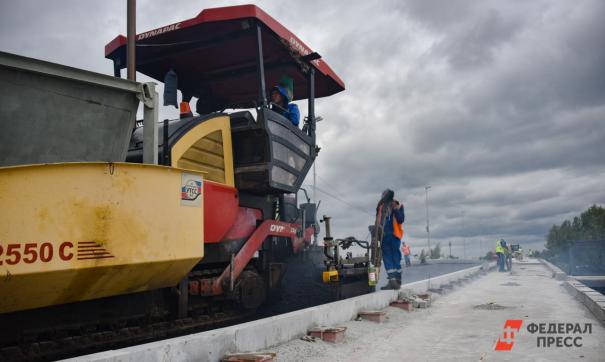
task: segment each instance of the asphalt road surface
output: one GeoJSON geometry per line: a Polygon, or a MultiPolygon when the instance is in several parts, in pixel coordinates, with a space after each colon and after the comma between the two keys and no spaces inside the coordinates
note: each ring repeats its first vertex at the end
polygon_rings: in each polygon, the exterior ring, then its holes
{"type": "MultiPolygon", "coordinates": [[[[409,283],[434,277],[441,275],[450,273],[480,264],[478,260],[472,261],[462,261],[458,260],[454,261],[445,261],[432,261],[427,264],[414,264],[410,267],[404,267],[402,280],[403,284],[409,283]]],[[[387,282],[387,277],[385,269],[383,267],[380,274],[378,287],[384,286],[387,282]]]]}
{"type": "MultiPolygon", "coordinates": [[[[323,251],[314,253],[311,259],[300,263],[300,259],[292,260],[289,264],[286,276],[282,283],[282,289],[280,293],[266,303],[258,310],[254,319],[262,318],[285,313],[334,301],[331,286],[322,282],[321,274],[325,269],[323,262],[323,251]]],[[[441,260],[436,260],[424,265],[414,263],[411,267],[403,268],[403,284],[426,279],[468,268],[480,264],[479,261],[441,260]]],[[[383,267],[379,277],[378,287],[385,285],[387,281],[386,273],[383,267]]]]}

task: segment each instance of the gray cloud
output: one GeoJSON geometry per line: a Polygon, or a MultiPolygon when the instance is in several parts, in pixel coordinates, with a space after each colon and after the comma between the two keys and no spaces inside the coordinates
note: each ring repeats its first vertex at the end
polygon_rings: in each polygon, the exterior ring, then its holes
{"type": "MultiPolygon", "coordinates": [[[[603,46],[605,2],[595,0],[577,3],[563,2],[442,1],[324,2],[313,0],[305,2],[264,1],[260,6],[321,54],[348,86],[345,92],[317,102],[317,112],[326,119],[318,125],[322,150],[317,161],[319,197],[322,201],[321,212],[332,215],[335,235],[365,237],[377,197],[384,188],[393,188],[407,207],[406,238],[417,251],[426,244],[425,185],[432,184],[429,196],[432,238],[444,246],[451,240],[454,254],[480,255],[493,247],[494,238],[505,237],[539,249],[550,226],[584,210],[593,203],[605,204],[605,50],[603,46]],[[324,190],[347,201],[348,205],[323,194],[324,190]]],[[[116,35],[125,31],[125,5],[123,1],[84,2],[63,0],[50,2],[28,1],[0,3],[0,49],[109,74],[113,71],[110,62],[104,59],[103,46],[116,35]]],[[[138,1],[138,31],[142,31],[195,16],[202,8],[235,4],[227,1],[138,1]]],[[[176,117],[175,109],[162,109],[162,117],[176,117]]]]}

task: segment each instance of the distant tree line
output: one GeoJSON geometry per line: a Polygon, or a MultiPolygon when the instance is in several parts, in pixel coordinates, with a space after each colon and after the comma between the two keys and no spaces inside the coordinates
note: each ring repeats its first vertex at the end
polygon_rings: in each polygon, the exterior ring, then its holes
{"type": "Polygon", "coordinates": [[[571,220],[565,220],[559,225],[553,225],[550,229],[546,238],[546,249],[541,256],[553,261],[567,271],[569,261],[568,257],[570,248],[578,241],[597,241],[593,252],[586,253],[582,260],[577,261],[597,267],[602,267],[603,259],[603,250],[605,250],[605,210],[602,206],[593,205],[585,211],[571,220]]]}
{"type": "Polygon", "coordinates": [[[553,225],[550,229],[547,238],[546,248],[553,253],[557,253],[566,252],[573,241],[582,240],[605,240],[605,210],[602,206],[593,205],[579,216],[574,217],[573,220],[566,220],[560,225],[553,225]]]}

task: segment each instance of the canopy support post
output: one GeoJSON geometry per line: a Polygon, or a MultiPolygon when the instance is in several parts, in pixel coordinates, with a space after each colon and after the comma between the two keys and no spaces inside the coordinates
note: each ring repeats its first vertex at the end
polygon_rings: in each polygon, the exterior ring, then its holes
{"type": "Polygon", "coordinates": [[[262,42],[261,25],[257,23],[256,26],[256,31],[257,53],[257,71],[259,86],[259,100],[262,106],[266,108],[268,106],[267,102],[265,80],[264,64],[262,42]]]}
{"type": "Polygon", "coordinates": [[[120,60],[116,58],[117,59],[113,59],[113,65],[114,73],[114,77],[121,78],[121,73],[120,60]]]}
{"type": "Polygon", "coordinates": [[[310,67],[308,77],[308,86],[309,90],[308,99],[308,114],[309,126],[308,135],[315,138],[315,131],[316,127],[315,114],[314,104],[315,100],[315,72],[313,67],[310,67]]]}
{"type": "Polygon", "coordinates": [[[150,82],[148,83],[144,83],[144,95],[143,102],[144,106],[143,135],[143,163],[148,164],[158,164],[158,130],[157,123],[159,110],[159,97],[157,92],[155,89],[155,83],[150,82]]]}
{"type": "Polygon", "coordinates": [[[136,49],[135,39],[136,31],[136,0],[128,0],[127,3],[127,79],[134,81],[136,81],[136,49]]]}

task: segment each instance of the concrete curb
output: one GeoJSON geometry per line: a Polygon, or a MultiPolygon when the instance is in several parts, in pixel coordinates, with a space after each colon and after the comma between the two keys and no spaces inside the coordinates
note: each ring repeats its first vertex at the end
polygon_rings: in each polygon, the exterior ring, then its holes
{"type": "MultiPolygon", "coordinates": [[[[377,310],[385,308],[398,298],[399,291],[385,290],[318,306],[224,328],[163,340],[117,350],[112,350],[65,360],[70,361],[120,362],[125,361],[219,361],[221,357],[228,353],[238,353],[263,350],[305,335],[309,329],[319,326],[333,326],[356,318],[360,310],[377,310]]],[[[483,264],[433,278],[403,285],[402,288],[418,293],[424,293],[433,285],[440,285],[467,277],[483,274],[496,266],[489,263],[483,264]]]]}
{"type": "Polygon", "coordinates": [[[564,288],[579,301],[586,306],[601,323],[605,327],[605,296],[582,283],[570,277],[569,279],[563,283],[564,288]]]}
{"type": "Polygon", "coordinates": [[[605,296],[565,273],[559,268],[551,263],[543,259],[538,259],[553,273],[552,276],[554,279],[563,281],[563,286],[570,294],[584,305],[600,322],[605,327],[605,296]]]}
{"type": "Polygon", "coordinates": [[[557,280],[561,280],[564,281],[568,279],[568,275],[559,268],[553,264],[544,259],[540,258],[539,261],[543,264],[553,273],[551,276],[557,280]]]}
{"type": "MultiPolygon", "coordinates": [[[[426,263],[426,265],[437,264],[468,264],[470,263],[477,264],[477,259],[428,259],[426,263]]],[[[423,265],[416,261],[411,264],[415,265],[423,265]]]]}

